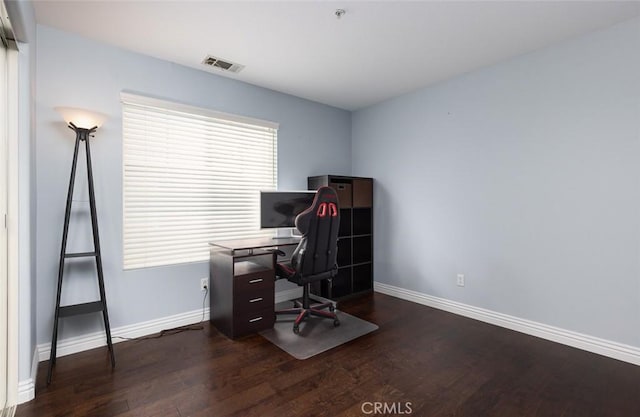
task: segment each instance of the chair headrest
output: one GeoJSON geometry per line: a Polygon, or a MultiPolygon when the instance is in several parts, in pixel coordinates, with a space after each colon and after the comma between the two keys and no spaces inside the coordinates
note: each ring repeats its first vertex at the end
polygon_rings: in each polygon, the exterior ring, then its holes
{"type": "Polygon", "coordinates": [[[334,189],[325,186],[319,188],[317,191],[311,206],[297,216],[295,222],[297,228],[304,234],[306,230],[306,223],[313,217],[321,219],[326,218],[339,218],[339,213],[338,198],[334,189]]]}
{"type": "MultiPolygon", "coordinates": [[[[311,206],[306,211],[315,212],[317,217],[324,217],[328,216],[333,217],[338,217],[338,198],[334,189],[326,186],[323,186],[318,189],[311,206]]],[[[305,214],[304,212],[299,215],[305,214]]]]}

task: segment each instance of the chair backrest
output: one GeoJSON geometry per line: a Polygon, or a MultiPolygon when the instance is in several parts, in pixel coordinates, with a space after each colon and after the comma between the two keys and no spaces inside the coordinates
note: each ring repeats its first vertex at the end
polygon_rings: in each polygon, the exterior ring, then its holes
{"type": "Polygon", "coordinates": [[[291,264],[302,278],[333,271],[336,267],[337,243],[340,215],[337,194],[332,188],[328,187],[319,188],[312,204],[308,209],[298,215],[295,220],[296,227],[302,234],[301,240],[292,255],[291,264]]]}

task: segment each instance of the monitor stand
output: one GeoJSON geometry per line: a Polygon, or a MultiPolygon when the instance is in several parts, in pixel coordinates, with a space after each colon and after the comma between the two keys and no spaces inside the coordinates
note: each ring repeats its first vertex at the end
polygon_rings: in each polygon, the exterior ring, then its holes
{"type": "Polygon", "coordinates": [[[301,235],[296,228],[279,228],[281,229],[276,229],[275,235],[271,238],[275,240],[280,239],[290,239],[296,237],[300,237],[301,235]]]}

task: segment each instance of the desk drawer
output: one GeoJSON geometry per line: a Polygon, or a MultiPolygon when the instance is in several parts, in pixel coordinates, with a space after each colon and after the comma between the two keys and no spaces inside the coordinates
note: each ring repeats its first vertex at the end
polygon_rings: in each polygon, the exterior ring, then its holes
{"type": "Polygon", "coordinates": [[[275,320],[275,313],[273,307],[249,313],[235,315],[234,320],[234,328],[233,330],[234,338],[249,334],[258,332],[273,327],[275,320]]]}
{"type": "Polygon", "coordinates": [[[242,314],[248,314],[252,312],[260,311],[268,309],[274,310],[274,288],[265,288],[263,289],[259,288],[257,289],[242,291],[236,291],[234,294],[233,307],[235,315],[242,314]]]}
{"type": "Polygon", "coordinates": [[[270,270],[260,271],[260,272],[236,276],[234,278],[234,295],[250,291],[270,289],[273,292],[275,284],[275,271],[271,268],[270,270]]]}

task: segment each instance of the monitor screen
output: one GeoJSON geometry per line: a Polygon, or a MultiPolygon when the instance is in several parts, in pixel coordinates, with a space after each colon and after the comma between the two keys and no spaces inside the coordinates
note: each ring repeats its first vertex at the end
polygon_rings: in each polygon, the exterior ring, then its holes
{"type": "Polygon", "coordinates": [[[295,228],[295,219],[297,215],[312,205],[316,192],[314,191],[261,191],[260,198],[261,228],[295,228]]]}

